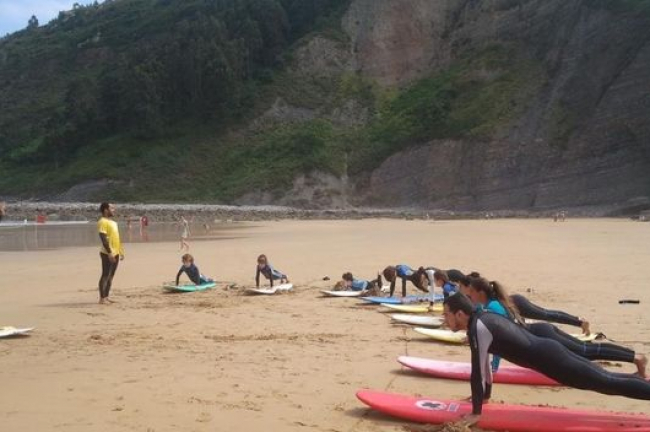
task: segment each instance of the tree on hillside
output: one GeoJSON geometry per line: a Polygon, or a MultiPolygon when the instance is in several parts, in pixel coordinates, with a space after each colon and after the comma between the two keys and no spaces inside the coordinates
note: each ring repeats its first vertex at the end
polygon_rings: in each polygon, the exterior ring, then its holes
{"type": "Polygon", "coordinates": [[[27,29],[33,29],[38,27],[39,26],[39,22],[36,16],[34,15],[32,15],[28,22],[27,29]]]}

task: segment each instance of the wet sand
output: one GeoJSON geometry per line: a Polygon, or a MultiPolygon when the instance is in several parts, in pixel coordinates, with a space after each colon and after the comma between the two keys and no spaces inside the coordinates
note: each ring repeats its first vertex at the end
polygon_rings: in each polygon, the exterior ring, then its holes
{"type": "MultiPolygon", "coordinates": [[[[650,225],[621,220],[571,220],[565,223],[536,220],[455,221],[445,222],[369,220],[361,221],[282,221],[246,228],[235,238],[191,243],[200,270],[224,282],[253,285],[255,257],[265,252],[275,266],[289,274],[297,289],[294,293],[271,297],[243,297],[238,290],[219,290],[179,295],[162,294],[160,283],[173,278],[181,262],[177,242],[129,244],[114,283],[113,297],[118,303],[107,307],[95,304],[99,262],[97,247],[77,247],[43,251],[0,252],[0,325],[37,326],[37,330],[28,338],[0,340],[0,431],[221,431],[248,430],[349,432],[400,431],[404,423],[367,410],[353,395],[358,388],[371,388],[443,398],[464,398],[470,394],[469,383],[424,378],[401,369],[395,358],[404,354],[441,359],[469,361],[469,348],[429,343],[407,327],[391,325],[388,317],[354,299],[320,299],[318,289],[329,288],[344,270],[369,278],[386,265],[401,263],[476,270],[507,285],[513,293],[532,288],[529,297],[536,302],[590,318],[593,329],[642,352],[650,351],[650,320],[646,311],[650,300],[650,225]],[[620,298],[640,298],[641,305],[618,305],[620,298]],[[330,282],[320,280],[328,274],[330,282]]],[[[495,385],[494,401],[650,413],[649,403],[574,390],[495,385]]],[[[615,371],[634,371],[632,365],[614,365],[615,371]]]]}

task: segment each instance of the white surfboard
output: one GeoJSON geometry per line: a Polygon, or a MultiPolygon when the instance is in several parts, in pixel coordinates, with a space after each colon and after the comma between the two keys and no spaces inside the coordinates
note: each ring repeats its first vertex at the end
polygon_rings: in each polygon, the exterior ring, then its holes
{"type": "Polygon", "coordinates": [[[430,327],[435,328],[440,327],[443,323],[443,317],[437,317],[424,315],[410,314],[394,314],[390,316],[395,322],[400,323],[408,324],[421,327],[430,327]]]}
{"type": "Polygon", "coordinates": [[[321,290],[321,294],[322,293],[327,296],[334,297],[359,297],[364,295],[365,291],[348,291],[350,290],[342,291],[335,291],[321,290]]]}
{"type": "Polygon", "coordinates": [[[283,284],[275,286],[272,288],[250,288],[245,291],[250,294],[267,295],[273,295],[279,292],[285,292],[289,291],[293,289],[293,284],[287,283],[289,284],[283,284]]]}
{"type": "Polygon", "coordinates": [[[33,328],[26,328],[4,327],[0,327],[0,338],[4,338],[25,335],[35,329],[33,328]]]}

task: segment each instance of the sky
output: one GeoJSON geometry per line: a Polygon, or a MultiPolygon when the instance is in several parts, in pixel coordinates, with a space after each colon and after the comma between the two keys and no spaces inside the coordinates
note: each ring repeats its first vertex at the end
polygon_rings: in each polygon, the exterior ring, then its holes
{"type": "Polygon", "coordinates": [[[40,25],[46,24],[52,19],[57,17],[60,11],[71,10],[74,3],[85,4],[93,3],[89,0],[0,0],[0,37],[13,32],[24,29],[27,25],[28,21],[32,15],[36,15],[40,25]]]}

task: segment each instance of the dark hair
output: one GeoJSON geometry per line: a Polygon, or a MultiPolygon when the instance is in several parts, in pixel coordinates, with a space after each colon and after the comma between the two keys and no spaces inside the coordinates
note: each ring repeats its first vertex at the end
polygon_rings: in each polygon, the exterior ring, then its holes
{"type": "Polygon", "coordinates": [[[352,281],[354,279],[353,276],[351,272],[347,272],[342,275],[342,279],[346,281],[352,281]]]}
{"type": "Polygon", "coordinates": [[[465,275],[459,270],[455,269],[451,269],[446,272],[450,281],[456,283],[460,281],[461,279],[465,277],[465,275]]]}
{"type": "Polygon", "coordinates": [[[510,314],[511,318],[517,321],[522,321],[517,310],[513,305],[505,288],[499,283],[495,281],[489,281],[481,276],[476,278],[471,278],[470,285],[473,289],[479,292],[484,292],[489,299],[495,299],[502,303],[502,304],[510,314]]]}
{"type": "Polygon", "coordinates": [[[460,310],[467,315],[471,315],[473,311],[473,306],[471,300],[462,293],[458,292],[449,296],[445,299],[443,304],[448,306],[449,310],[454,314],[460,310]]]}
{"type": "Polygon", "coordinates": [[[446,283],[449,282],[449,278],[446,272],[441,270],[436,270],[434,273],[434,279],[442,280],[446,283]]]}
{"type": "Polygon", "coordinates": [[[188,253],[187,253],[182,256],[182,261],[189,261],[193,263],[194,261],[194,259],[192,255],[188,253]]]}
{"type": "Polygon", "coordinates": [[[110,205],[110,204],[106,202],[103,202],[100,204],[99,211],[103,216],[104,211],[108,209],[110,205]]]}
{"type": "Polygon", "coordinates": [[[425,291],[427,283],[425,283],[425,280],[428,280],[426,273],[426,269],[423,267],[419,267],[417,271],[416,271],[410,276],[409,280],[418,288],[425,291]]]}
{"type": "Polygon", "coordinates": [[[396,272],[396,268],[393,266],[388,266],[383,270],[383,274],[384,278],[390,282],[393,282],[396,278],[397,273],[396,272]]]}
{"type": "Polygon", "coordinates": [[[264,262],[268,264],[268,260],[265,254],[262,254],[258,256],[257,261],[259,263],[263,260],[264,262]]]}
{"type": "Polygon", "coordinates": [[[461,284],[465,286],[470,286],[472,278],[479,278],[481,277],[480,273],[476,272],[477,271],[473,271],[467,275],[465,275],[457,281],[461,284]]]}

